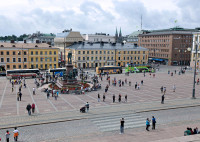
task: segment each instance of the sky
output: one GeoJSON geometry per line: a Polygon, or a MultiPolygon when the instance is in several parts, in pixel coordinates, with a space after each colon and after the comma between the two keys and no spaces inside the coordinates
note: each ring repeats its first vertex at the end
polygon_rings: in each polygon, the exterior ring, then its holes
{"type": "Polygon", "coordinates": [[[82,34],[106,33],[114,36],[117,27],[118,33],[121,26],[122,35],[127,35],[133,32],[141,29],[141,14],[142,16],[142,29],[151,30],[171,28],[177,26],[185,28],[193,28],[200,27],[200,0],[0,0],[0,36],[12,35],[13,34],[18,36],[22,34],[31,34],[37,31],[44,33],[59,33],[66,29],[72,28],[73,31],[78,31],[82,34]]]}

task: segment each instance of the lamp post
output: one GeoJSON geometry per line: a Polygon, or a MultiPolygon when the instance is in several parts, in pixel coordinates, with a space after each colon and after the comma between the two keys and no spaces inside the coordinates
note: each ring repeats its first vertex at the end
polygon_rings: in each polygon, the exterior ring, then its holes
{"type": "Polygon", "coordinates": [[[192,99],[196,99],[195,94],[195,84],[196,80],[195,82],[196,78],[196,64],[197,56],[197,52],[198,44],[196,44],[195,49],[195,55],[196,53],[195,59],[195,63],[194,76],[193,86],[192,99]]]}

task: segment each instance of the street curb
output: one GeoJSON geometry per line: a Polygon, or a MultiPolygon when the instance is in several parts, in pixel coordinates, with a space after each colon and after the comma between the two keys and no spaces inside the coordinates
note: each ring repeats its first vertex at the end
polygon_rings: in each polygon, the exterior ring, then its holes
{"type": "MultiPolygon", "coordinates": [[[[72,121],[87,119],[95,118],[98,116],[94,115],[90,114],[91,115],[82,116],[84,117],[77,118],[77,116],[74,117],[76,118],[68,118],[60,120],[59,119],[55,120],[52,120],[48,121],[48,120],[45,122],[33,123],[27,124],[15,125],[11,124],[11,126],[4,126],[0,128],[1,129],[7,129],[15,127],[24,127],[38,125],[48,124],[55,123],[63,122],[72,121]]],[[[200,104],[196,104],[198,105],[190,105],[178,106],[163,108],[152,109],[146,110],[135,110],[135,111],[133,110],[134,113],[141,113],[145,112],[158,111],[164,110],[177,109],[181,108],[196,107],[200,106],[200,104]]],[[[111,114],[109,113],[104,113],[107,114],[111,114]]]]}

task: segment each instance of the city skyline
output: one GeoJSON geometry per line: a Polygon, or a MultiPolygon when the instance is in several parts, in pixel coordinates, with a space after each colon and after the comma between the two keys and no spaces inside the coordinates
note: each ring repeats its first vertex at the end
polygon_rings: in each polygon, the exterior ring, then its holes
{"type": "Polygon", "coordinates": [[[6,1],[2,1],[0,7],[0,20],[0,32],[1,30],[0,36],[13,35],[30,34],[35,32],[40,31],[44,33],[57,33],[61,32],[65,29],[69,29],[71,28],[75,31],[79,31],[83,34],[93,34],[97,32],[101,32],[113,35],[115,34],[116,26],[119,30],[120,26],[122,30],[122,35],[126,35],[130,34],[134,31],[141,29],[141,14],[142,16],[142,28],[148,30],[171,28],[175,26],[178,26],[186,28],[193,28],[200,27],[199,24],[200,19],[196,13],[199,13],[199,11],[196,7],[200,6],[200,1],[196,0],[191,1],[187,0],[177,0],[179,1],[171,0],[164,1],[154,0],[149,1],[147,0],[143,0],[139,1],[133,0],[97,0],[93,1],[87,0],[74,0],[73,2],[61,0],[57,0],[55,1],[51,0],[45,1],[47,0],[21,0],[19,1],[10,0],[6,1]]]}

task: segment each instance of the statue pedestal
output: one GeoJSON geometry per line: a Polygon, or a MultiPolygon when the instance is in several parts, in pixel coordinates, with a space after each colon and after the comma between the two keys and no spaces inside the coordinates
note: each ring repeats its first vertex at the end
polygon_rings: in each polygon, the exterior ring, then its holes
{"type": "Polygon", "coordinates": [[[67,64],[66,67],[66,74],[67,76],[70,72],[71,70],[73,73],[73,65],[71,64],[67,64]]]}

